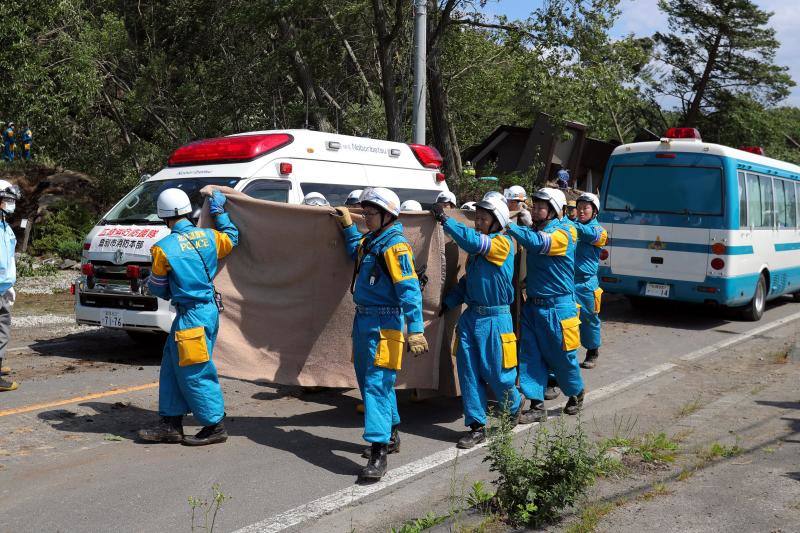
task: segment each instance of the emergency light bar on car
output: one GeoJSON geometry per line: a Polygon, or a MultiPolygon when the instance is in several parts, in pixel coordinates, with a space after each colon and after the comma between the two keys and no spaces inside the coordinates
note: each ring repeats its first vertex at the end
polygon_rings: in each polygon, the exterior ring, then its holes
{"type": "Polygon", "coordinates": [[[665,138],[672,139],[693,139],[701,141],[702,139],[700,133],[696,128],[677,127],[673,127],[668,129],[664,136],[665,138]]]}
{"type": "Polygon", "coordinates": [[[764,156],[765,154],[763,147],[757,146],[742,146],[738,148],[740,150],[754,154],[764,156]]]}
{"type": "Polygon", "coordinates": [[[409,146],[416,157],[423,166],[423,167],[431,169],[440,169],[443,163],[443,158],[437,149],[431,146],[416,144],[409,144],[409,146]]]}
{"type": "Polygon", "coordinates": [[[197,141],[179,148],[169,157],[168,166],[182,166],[196,164],[213,164],[246,162],[288,145],[293,141],[292,135],[281,133],[276,134],[261,134],[214,138],[197,141]]]}

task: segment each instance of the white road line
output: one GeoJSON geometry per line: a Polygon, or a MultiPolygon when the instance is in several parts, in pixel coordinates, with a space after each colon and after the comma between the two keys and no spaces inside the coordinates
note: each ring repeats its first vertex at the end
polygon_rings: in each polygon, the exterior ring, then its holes
{"type": "MultiPolygon", "coordinates": [[[[308,503],[237,530],[235,533],[270,533],[279,532],[310,520],[324,516],[398,483],[451,462],[459,456],[470,454],[484,447],[486,442],[471,449],[465,450],[449,448],[389,471],[380,482],[368,485],[354,485],[308,503]]],[[[729,346],[791,322],[800,319],[800,312],[788,316],[679,357],[678,360],[683,362],[696,360],[729,346]]],[[[589,399],[596,401],[606,398],[619,391],[669,371],[679,365],[676,361],[657,365],[649,369],[587,393],[589,399]]],[[[515,427],[514,432],[519,433],[535,426],[535,424],[515,427]]]]}

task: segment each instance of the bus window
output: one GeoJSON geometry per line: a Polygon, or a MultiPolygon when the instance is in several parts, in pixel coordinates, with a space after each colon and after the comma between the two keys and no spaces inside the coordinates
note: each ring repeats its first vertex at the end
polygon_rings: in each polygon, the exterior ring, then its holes
{"type": "Polygon", "coordinates": [[[762,221],[763,218],[762,211],[761,192],[759,186],[758,176],[748,173],[746,177],[747,181],[748,220],[750,225],[754,227],[759,227],[763,226],[762,221]]]}
{"type": "Polygon", "coordinates": [[[787,217],[787,227],[797,227],[797,200],[795,187],[795,183],[788,181],[784,181],[785,189],[785,198],[787,217]]]}
{"type": "Polygon", "coordinates": [[[747,200],[745,182],[745,176],[743,172],[739,172],[738,175],[739,219],[740,228],[744,228],[748,226],[747,213],[747,200]]]}
{"type": "Polygon", "coordinates": [[[765,176],[759,176],[759,188],[761,193],[762,209],[762,227],[774,227],[774,215],[775,215],[773,194],[771,177],[765,176]]]}
{"type": "Polygon", "coordinates": [[[777,226],[780,228],[787,228],[787,212],[786,208],[785,185],[792,185],[781,179],[774,179],[773,184],[775,191],[775,207],[777,222],[777,226]]]}

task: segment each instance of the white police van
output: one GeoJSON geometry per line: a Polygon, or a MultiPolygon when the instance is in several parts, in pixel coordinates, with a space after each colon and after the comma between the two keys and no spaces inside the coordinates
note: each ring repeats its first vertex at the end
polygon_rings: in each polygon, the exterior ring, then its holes
{"type": "Polygon", "coordinates": [[[198,217],[202,201],[199,190],[210,184],[227,186],[259,199],[299,204],[309,192],[321,192],[333,206],[343,205],[350,191],[371,186],[388,187],[397,193],[401,201],[414,199],[428,209],[440,192],[448,190],[441,168],[443,158],[433,147],[304,130],[278,130],[246,133],[194,142],[179,148],[169,157],[168,166],[138,185],[113,207],[91,231],[84,242],[81,276],[73,286],[76,320],[81,324],[123,329],[135,338],[146,338],[148,333],[169,332],[174,311],[167,302],[148,294],[144,284],[150,269],[150,247],[170,232],[156,214],[156,201],[159,193],[168,188],[180,188],[188,194],[198,217]]]}

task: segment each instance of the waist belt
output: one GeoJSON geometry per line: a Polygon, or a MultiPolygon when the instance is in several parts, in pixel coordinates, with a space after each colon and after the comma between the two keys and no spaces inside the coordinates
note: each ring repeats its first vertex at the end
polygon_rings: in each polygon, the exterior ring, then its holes
{"type": "Polygon", "coordinates": [[[370,306],[356,305],[356,310],[357,314],[368,315],[400,315],[402,312],[399,307],[377,306],[370,306]]]}
{"type": "Polygon", "coordinates": [[[173,305],[179,313],[185,313],[197,307],[205,305],[213,304],[212,301],[205,302],[201,302],[197,301],[198,302],[191,302],[173,303],[173,305]]]}
{"type": "Polygon", "coordinates": [[[510,315],[510,308],[508,305],[494,306],[489,306],[469,305],[468,308],[471,311],[477,314],[485,316],[493,316],[510,315]]]}
{"type": "Polygon", "coordinates": [[[590,276],[576,276],[575,279],[575,283],[578,284],[583,284],[591,281],[597,278],[595,274],[590,276]]]}
{"type": "Polygon", "coordinates": [[[574,295],[559,295],[561,296],[549,297],[544,297],[528,296],[526,302],[528,304],[543,307],[552,307],[561,304],[574,304],[575,302],[574,295]]]}

